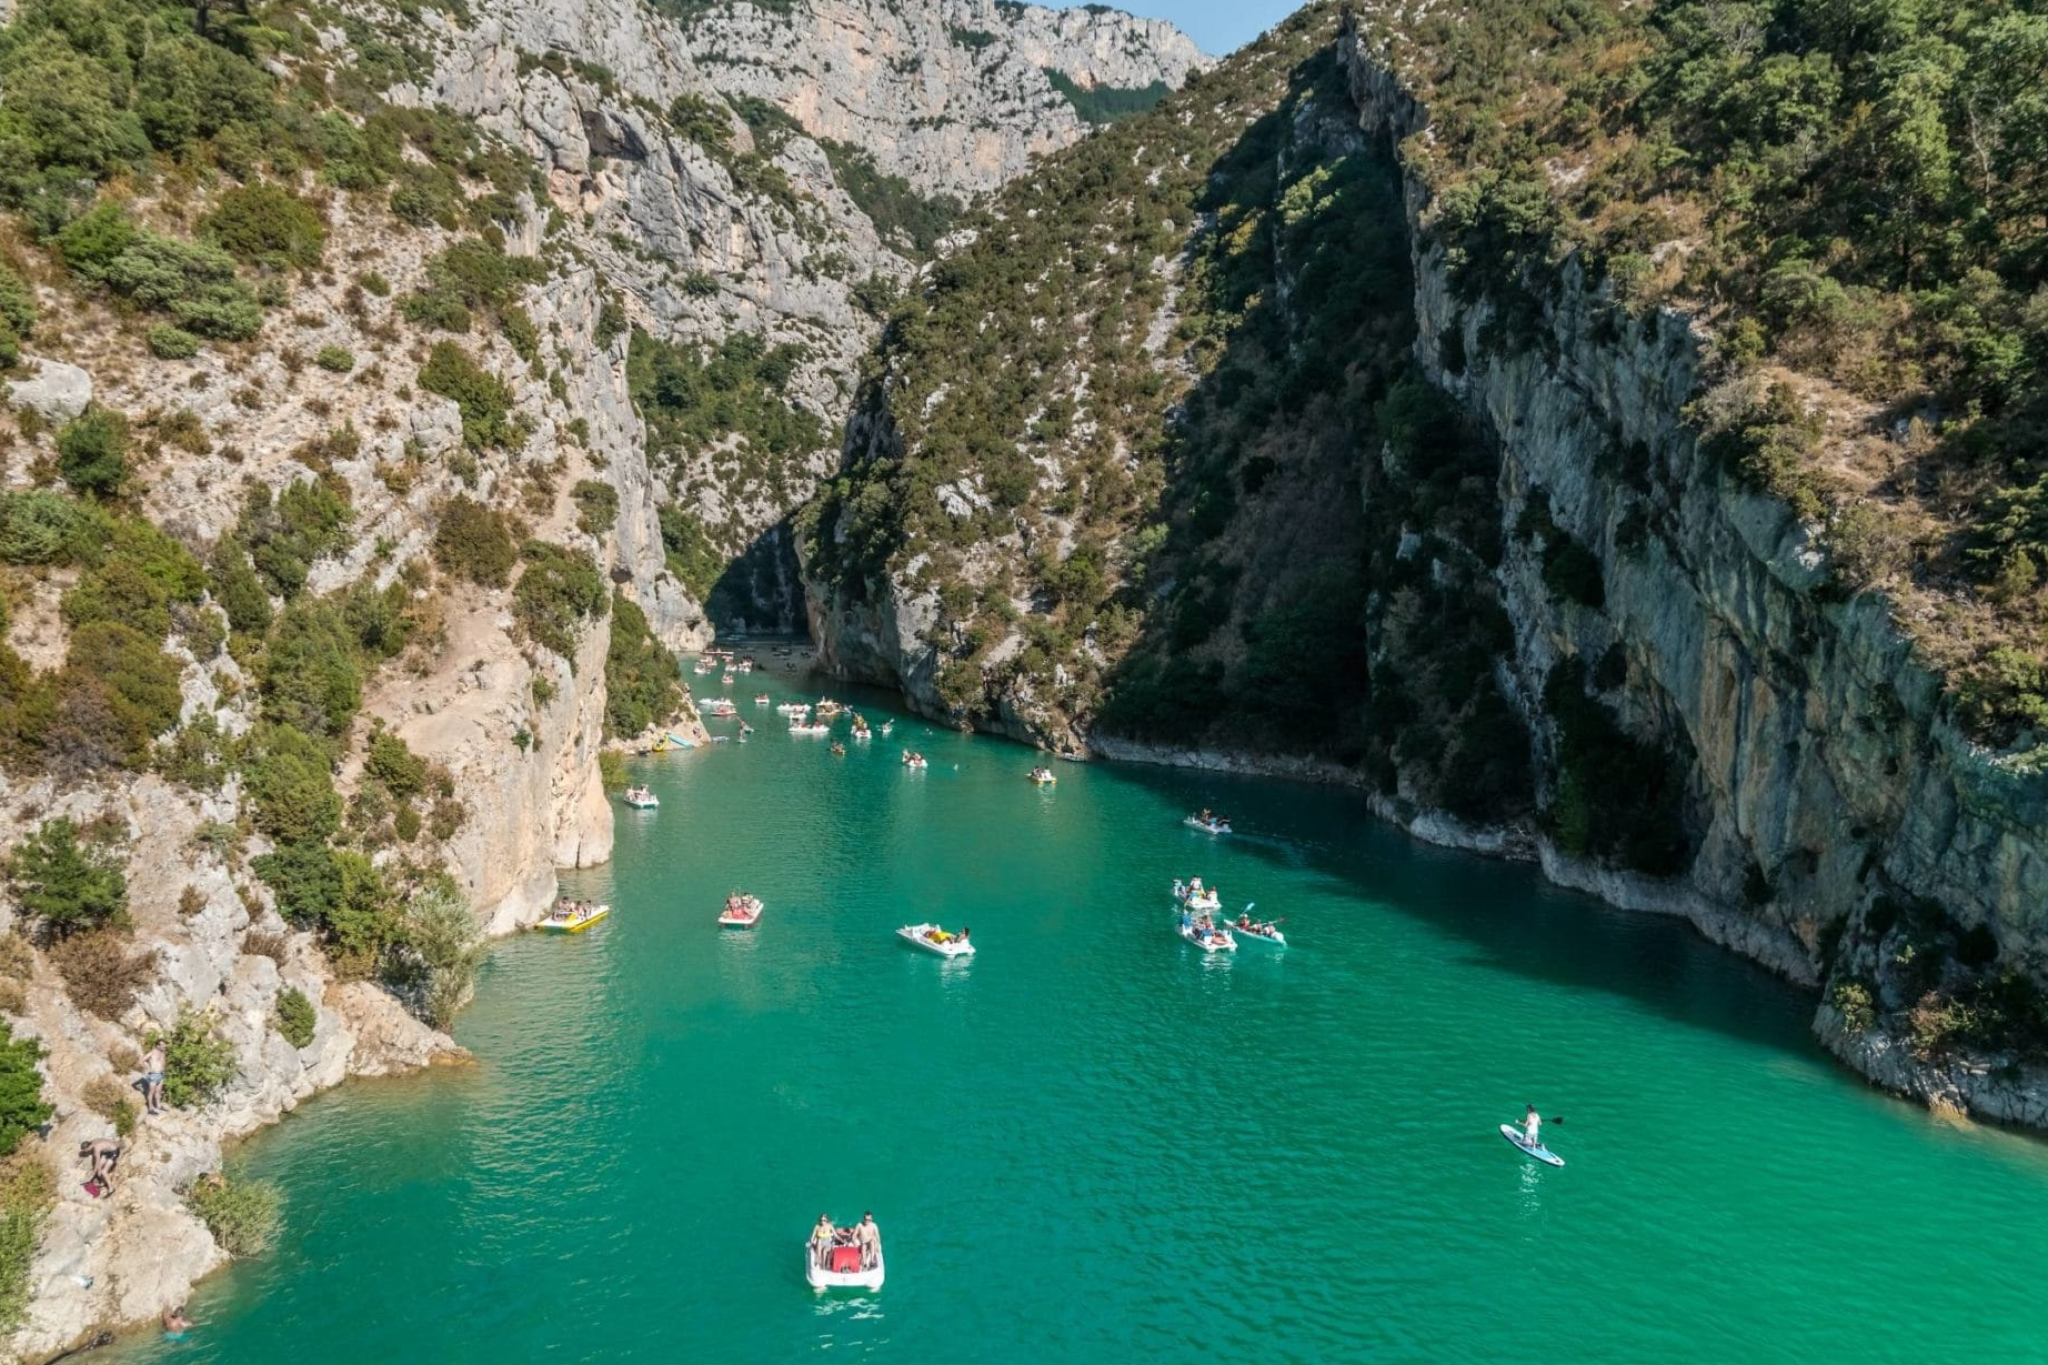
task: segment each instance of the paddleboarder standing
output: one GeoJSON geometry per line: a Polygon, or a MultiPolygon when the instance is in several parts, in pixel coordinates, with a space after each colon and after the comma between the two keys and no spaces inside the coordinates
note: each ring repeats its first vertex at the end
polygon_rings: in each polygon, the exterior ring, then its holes
{"type": "Polygon", "coordinates": [[[1527,1106],[1523,1127],[1524,1139],[1528,1146],[1535,1148],[1541,1146],[1540,1135],[1542,1120],[1534,1104],[1527,1106]]]}

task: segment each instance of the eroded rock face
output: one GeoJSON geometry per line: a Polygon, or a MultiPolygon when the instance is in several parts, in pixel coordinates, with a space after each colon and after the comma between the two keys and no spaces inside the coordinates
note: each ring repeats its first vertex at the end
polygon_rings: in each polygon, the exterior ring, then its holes
{"type": "Polygon", "coordinates": [[[1044,72],[1056,71],[1083,87],[1141,89],[1157,82],[1175,88],[1212,61],[1172,24],[1092,7],[1056,10],[984,0],[950,0],[938,5],[894,6],[879,0],[803,0],[784,11],[740,3],[715,10],[691,24],[690,41],[708,78],[725,93],[768,100],[790,114],[812,135],[852,144],[926,193],[978,194],[1021,174],[1032,158],[1068,145],[1087,132],[1071,103],[1054,89],[1044,72]]]}
{"type": "Polygon", "coordinates": [[[18,406],[30,409],[51,423],[61,424],[79,416],[92,401],[93,386],[90,374],[81,367],[46,358],[32,361],[23,368],[29,371],[26,377],[6,381],[10,400],[18,406]]]}
{"type": "MultiPolygon", "coordinates": [[[[2048,777],[2013,771],[1957,733],[1940,708],[1941,682],[1919,663],[1882,597],[1826,593],[1828,562],[1785,503],[1746,493],[1715,472],[1683,410],[1701,390],[1702,341],[1688,317],[1666,309],[1633,321],[1617,314],[1571,262],[1543,314],[1541,344],[1487,348],[1480,339],[1490,311],[1454,298],[1440,252],[1415,230],[1417,357],[1432,377],[1482,419],[1502,454],[1499,490],[1507,552],[1499,574],[1516,638],[1511,664],[1538,740],[1539,773],[1551,773],[1552,722],[1539,700],[1559,660],[1594,661],[1619,648],[1627,676],[1604,697],[1631,733],[1693,756],[1688,784],[1700,831],[1697,856],[1681,876],[1661,882],[1582,865],[1543,845],[1546,873],[1621,904],[1685,915],[1711,937],[1805,985],[1857,978],[1877,982],[1880,1011],[1913,1003],[1890,996],[1883,927],[1868,927],[1862,913],[1878,898],[1938,904],[1957,924],[1989,929],[2004,961],[2036,960],[2048,939],[2048,777]],[[1539,545],[1512,530],[1539,496],[1560,529],[1598,556],[1604,603],[1597,609],[1562,599],[1544,584],[1539,545]],[[1464,343],[1465,368],[1445,368],[1446,336],[1464,343]]],[[[2048,1080],[2009,1063],[1930,1061],[1882,1030],[1853,1031],[1824,1003],[1815,1030],[1836,1053],[1888,1088],[2004,1121],[2042,1124],[2048,1080]]],[[[1427,117],[1380,62],[1347,40],[1344,58],[1365,129],[1398,141],[1420,132],[1427,117]]],[[[1426,188],[1410,176],[1411,220],[1426,208],[1426,188]]]]}

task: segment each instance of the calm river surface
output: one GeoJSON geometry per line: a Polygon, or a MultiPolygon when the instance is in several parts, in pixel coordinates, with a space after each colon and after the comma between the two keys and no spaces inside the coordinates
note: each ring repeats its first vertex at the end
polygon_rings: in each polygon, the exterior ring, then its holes
{"type": "Polygon", "coordinates": [[[188,1343],[124,1342],[122,1359],[339,1365],[474,1362],[1153,1362],[1958,1360],[2043,1358],[2048,1148],[2004,1133],[1948,1126],[1875,1094],[1825,1059],[1805,1033],[1809,1002],[1671,922],[1623,914],[1544,887],[1527,871],[1418,847],[1366,819],[1354,797],[1301,786],[1129,768],[1059,765],[1056,788],[1027,785],[1028,751],[911,722],[838,760],[753,702],[758,673],[732,688],[755,739],[635,762],[663,801],[658,812],[621,811],[614,864],[565,878],[569,891],[614,903],[610,921],[577,938],[521,937],[494,947],[476,1003],[456,1028],[480,1066],[341,1088],[244,1148],[244,1164],[285,1188],[288,1220],[278,1249],[205,1285],[188,1343]],[[1205,958],[1170,933],[1169,882],[1194,873],[1285,921],[1293,946],[1205,958]],[[803,1282],[799,1243],[822,1210],[847,1223],[870,1208],[884,1231],[889,1282],[878,1294],[816,1296],[803,1282]],[[1568,1167],[1537,1167],[1496,1135],[1530,1100],[1566,1121],[1546,1133],[1568,1167]],[[924,919],[972,926],[978,957],[949,963],[899,944],[894,927],[924,919]],[[733,886],[766,899],[757,931],[721,934],[712,919],[733,886]],[[1235,815],[1240,834],[1215,841],[1178,824],[1198,804],[1235,815]],[[923,774],[899,766],[906,739],[931,756],[923,774]]]}

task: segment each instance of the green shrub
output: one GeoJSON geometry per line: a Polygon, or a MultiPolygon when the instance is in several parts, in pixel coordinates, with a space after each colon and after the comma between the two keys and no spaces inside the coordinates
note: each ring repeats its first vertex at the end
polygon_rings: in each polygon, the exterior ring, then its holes
{"type": "Polygon", "coordinates": [[[655,638],[640,607],[621,592],[613,598],[612,628],[606,660],[606,693],[605,732],[608,737],[627,738],[638,736],[652,726],[665,723],[675,715],[682,703],[682,690],[676,657],[655,638]]]}
{"type": "Polygon", "coordinates": [[[154,949],[133,950],[126,932],[110,927],[75,933],[51,945],[50,960],[66,984],[67,993],[77,1006],[101,1018],[116,1022],[132,1007],[138,995],[157,979],[157,955],[154,949]]]}
{"type": "Polygon", "coordinates": [[[600,751],[598,759],[602,787],[609,792],[621,790],[628,784],[629,776],[624,756],[616,750],[606,749],[600,751]]]}
{"type": "Polygon", "coordinates": [[[324,253],[327,233],[325,222],[313,207],[285,189],[268,183],[233,187],[220,195],[214,208],[200,224],[203,235],[242,261],[276,268],[318,265],[324,253]]]}
{"type": "Polygon", "coordinates": [[[429,777],[427,762],[411,751],[403,739],[392,731],[379,731],[371,740],[365,762],[365,771],[384,785],[391,794],[401,800],[408,800],[424,791],[429,777]]]}
{"type": "Polygon", "coordinates": [[[109,267],[136,239],[138,229],[118,203],[103,201],[65,226],[56,236],[57,247],[67,266],[73,273],[93,281],[103,280],[109,267]]]}
{"type": "Polygon", "coordinates": [[[583,622],[603,618],[610,600],[609,585],[588,555],[549,543],[530,539],[521,551],[526,564],[514,589],[513,613],[532,641],[572,661],[583,622]]]}
{"type": "Polygon", "coordinates": [[[333,784],[329,754],[321,743],[290,727],[274,727],[257,732],[255,753],[244,765],[245,788],[257,829],[280,843],[322,840],[339,830],[343,803],[333,784]]]}
{"type": "Polygon", "coordinates": [[[509,388],[493,375],[477,366],[461,346],[445,341],[436,344],[418,376],[421,388],[455,401],[461,412],[465,443],[474,449],[498,448],[515,451],[523,442],[523,434],[509,418],[514,398],[509,388]]]}
{"type": "Polygon", "coordinates": [[[0,495],[0,562],[18,565],[42,565],[62,563],[82,558],[96,550],[106,531],[91,508],[55,490],[30,490],[18,494],[0,495]]]}
{"type": "Polygon", "coordinates": [[[572,488],[572,497],[579,509],[579,528],[587,533],[600,536],[611,530],[616,523],[619,501],[615,488],[609,482],[593,479],[583,479],[572,488]]]}
{"type": "MultiPolygon", "coordinates": [[[[48,1166],[33,1156],[24,1155],[0,1165],[0,1332],[12,1332],[25,1319],[31,1298],[30,1275],[43,1221],[55,1201],[55,1180],[48,1166]]],[[[0,1094],[10,1088],[0,1083],[0,1094]]]]}
{"type": "Polygon", "coordinates": [[[357,363],[354,353],[345,347],[338,345],[328,345],[321,348],[314,356],[314,364],[333,373],[346,374],[352,371],[357,363]]]}
{"type": "Polygon", "coordinates": [[[457,494],[443,506],[433,545],[434,562],[443,570],[485,587],[504,587],[519,555],[503,515],[464,495],[457,494]]]}
{"type": "Polygon", "coordinates": [[[201,341],[197,336],[179,327],[167,323],[151,326],[146,335],[147,345],[153,355],[161,359],[187,359],[196,355],[201,347],[201,341]]]}
{"type": "Polygon", "coordinates": [[[276,1003],[276,1024],[279,1032],[294,1048],[303,1049],[313,1042],[317,1026],[317,1011],[311,1000],[299,988],[287,986],[279,992],[276,1003]]]}
{"type": "Polygon", "coordinates": [[[273,591],[289,600],[303,588],[312,562],[348,544],[346,529],[354,516],[342,489],[325,479],[298,479],[274,496],[267,484],[256,483],[249,489],[235,535],[273,591]]]}
{"type": "Polygon", "coordinates": [[[236,1075],[237,1067],[233,1046],[216,1034],[210,1017],[183,1006],[172,1029],[160,1038],[166,1050],[164,1098],[169,1105],[181,1108],[207,1102],[216,1097],[236,1075]]]}
{"type": "Polygon", "coordinates": [[[420,1016],[437,1028],[446,1028],[470,996],[481,957],[482,933],[473,911],[451,879],[443,875],[407,899],[401,921],[403,951],[389,974],[395,984],[413,994],[420,1016]]]}
{"type": "Polygon", "coordinates": [[[21,911],[35,921],[45,938],[56,939],[105,925],[126,925],[127,884],[122,862],[98,844],[81,842],[78,826],[67,817],[52,817],[18,845],[6,863],[9,883],[21,911]]]}
{"type": "MultiPolygon", "coordinates": [[[[274,1185],[224,1174],[216,1178],[201,1177],[186,1190],[185,1199],[195,1215],[199,1217],[224,1252],[236,1259],[259,1255],[269,1247],[281,1221],[281,1198],[274,1185]]],[[[168,1079],[165,1098],[169,1098],[168,1079]]]]}
{"type": "Polygon", "coordinates": [[[269,627],[273,610],[268,593],[240,545],[231,538],[224,538],[215,545],[209,561],[209,586],[226,615],[230,628],[238,634],[261,636],[269,627]]]}
{"type": "Polygon", "coordinates": [[[54,1115],[54,1106],[42,1099],[43,1079],[38,1064],[44,1054],[43,1043],[31,1037],[15,1038],[9,1025],[0,1020],[0,1155],[12,1155],[25,1137],[54,1115]]]}
{"type": "Polygon", "coordinates": [[[127,477],[128,424],[122,414],[94,402],[58,433],[57,441],[59,471],[70,486],[79,492],[108,497],[119,492],[127,477]]]}
{"type": "Polygon", "coordinates": [[[35,318],[35,303],[33,291],[11,270],[0,264],[0,368],[11,368],[19,361],[22,342],[35,318]]]}
{"type": "Polygon", "coordinates": [[[139,229],[130,243],[104,267],[103,280],[109,288],[147,309],[165,313],[183,329],[202,337],[220,340],[244,340],[256,335],[262,325],[262,309],[251,289],[235,275],[234,260],[218,247],[163,236],[139,229]]]}
{"type": "Polygon", "coordinates": [[[361,703],[363,671],[358,655],[361,639],[332,600],[297,598],[277,616],[256,669],[264,718],[275,725],[295,729],[307,736],[334,739],[345,733],[361,703]]]}
{"type": "Polygon", "coordinates": [[[159,643],[115,621],[100,621],[74,629],[69,648],[66,668],[98,679],[109,689],[114,703],[114,720],[126,730],[129,763],[139,763],[152,739],[176,726],[182,706],[179,663],[159,647],[159,643]]]}

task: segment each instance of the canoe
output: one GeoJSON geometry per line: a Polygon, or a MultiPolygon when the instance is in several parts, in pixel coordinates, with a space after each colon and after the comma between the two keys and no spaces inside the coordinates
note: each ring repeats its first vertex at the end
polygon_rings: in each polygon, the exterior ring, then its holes
{"type": "Polygon", "coordinates": [[[1236,938],[1226,930],[1215,930],[1205,939],[1199,930],[1191,925],[1183,926],[1176,923],[1176,931],[1183,939],[1206,952],[1235,951],[1237,946],[1236,938]]]}
{"type": "Polygon", "coordinates": [[[942,942],[935,942],[926,936],[941,929],[936,925],[927,923],[900,927],[896,932],[898,937],[914,946],[947,958],[954,958],[974,955],[976,949],[972,942],[954,937],[942,942]]]}
{"type": "Polygon", "coordinates": [[[1502,1123],[1500,1127],[1501,1135],[1519,1150],[1531,1158],[1556,1167],[1564,1167],[1565,1161],[1541,1144],[1530,1145],[1517,1125],[1502,1123]]]}
{"type": "Polygon", "coordinates": [[[1212,834],[1230,834],[1233,828],[1227,820],[1202,821],[1198,816],[1190,815],[1182,821],[1186,826],[1212,834]]]}
{"type": "Polygon", "coordinates": [[[1246,930],[1233,923],[1225,922],[1222,927],[1230,931],[1240,942],[1252,942],[1272,947],[1283,948],[1288,946],[1284,933],[1275,928],[1270,935],[1246,930]]]}
{"type": "Polygon", "coordinates": [[[832,1289],[861,1289],[878,1290],[884,1284],[885,1264],[881,1249],[877,1247],[875,1263],[871,1268],[848,1271],[835,1271],[820,1263],[814,1245],[808,1241],[804,1244],[803,1251],[807,1281],[815,1291],[822,1292],[832,1289]]]}
{"type": "Polygon", "coordinates": [[[534,927],[543,932],[556,934],[579,933],[608,916],[610,906],[606,903],[598,905],[586,915],[576,919],[558,918],[553,915],[538,922],[534,927]]]}

